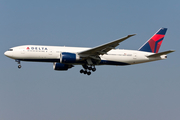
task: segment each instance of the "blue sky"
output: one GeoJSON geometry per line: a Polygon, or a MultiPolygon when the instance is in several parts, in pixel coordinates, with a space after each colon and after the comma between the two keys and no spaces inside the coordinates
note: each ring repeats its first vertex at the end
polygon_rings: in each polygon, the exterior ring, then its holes
{"type": "Polygon", "coordinates": [[[1,52],[0,57],[1,61],[0,76],[0,120],[40,120],[38,119],[46,120],[101,120],[127,120],[131,119],[136,120],[153,120],[151,119],[167,120],[171,119],[175,120],[179,120],[180,104],[179,105],[180,97],[180,84],[179,63],[180,59],[179,54],[179,40],[180,0],[164,1],[156,0],[147,1],[137,0],[109,1],[105,0],[91,1],[85,1],[81,0],[75,1],[70,0],[66,1],[53,1],[41,0],[37,1],[33,0],[29,1],[19,0],[2,0],[0,4],[0,46],[1,52]],[[176,50],[176,52],[168,55],[168,59],[149,63],[129,66],[97,66],[97,71],[90,76],[79,74],[81,66],[77,66],[65,72],[54,71],[51,63],[22,62],[22,69],[19,70],[15,61],[4,56],[4,52],[11,47],[28,44],[65,46],[92,47],[123,37],[127,35],[136,33],[137,35],[121,43],[117,48],[126,49],[131,49],[136,50],[154,34],[160,27],[167,27],[168,29],[160,50],[163,51],[171,49],[176,50]]]}

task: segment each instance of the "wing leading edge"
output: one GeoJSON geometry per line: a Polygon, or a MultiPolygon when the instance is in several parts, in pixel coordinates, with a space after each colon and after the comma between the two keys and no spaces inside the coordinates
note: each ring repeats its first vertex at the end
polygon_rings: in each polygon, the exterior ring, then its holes
{"type": "Polygon", "coordinates": [[[137,34],[131,34],[133,35],[129,35],[125,37],[119,39],[105,44],[95,47],[85,51],[83,51],[79,53],[77,53],[81,56],[87,57],[90,56],[96,56],[105,54],[109,51],[113,49],[119,45],[119,43],[137,34]]]}

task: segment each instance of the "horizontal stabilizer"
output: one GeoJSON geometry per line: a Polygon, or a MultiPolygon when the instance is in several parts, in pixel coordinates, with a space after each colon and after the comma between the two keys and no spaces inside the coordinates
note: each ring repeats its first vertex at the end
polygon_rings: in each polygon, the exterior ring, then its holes
{"type": "Polygon", "coordinates": [[[166,51],[158,53],[157,53],[147,56],[148,57],[159,57],[159,56],[168,54],[172,52],[176,52],[173,50],[168,50],[170,51],[166,51]]]}

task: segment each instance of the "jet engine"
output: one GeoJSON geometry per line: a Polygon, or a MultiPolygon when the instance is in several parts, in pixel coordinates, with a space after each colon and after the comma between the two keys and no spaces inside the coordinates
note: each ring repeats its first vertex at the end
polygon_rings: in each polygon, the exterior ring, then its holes
{"type": "Polygon", "coordinates": [[[73,65],[69,65],[55,62],[54,64],[53,62],[53,69],[56,70],[62,71],[63,70],[68,70],[68,69],[73,67],[73,65]]]}
{"type": "Polygon", "coordinates": [[[60,63],[74,63],[78,60],[80,59],[79,55],[74,53],[62,52],[60,55],[60,63]]]}

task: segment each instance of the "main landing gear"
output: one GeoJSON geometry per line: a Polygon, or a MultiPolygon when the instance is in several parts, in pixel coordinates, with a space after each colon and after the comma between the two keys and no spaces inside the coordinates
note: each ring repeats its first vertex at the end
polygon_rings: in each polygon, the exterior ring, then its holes
{"type": "Polygon", "coordinates": [[[18,66],[19,70],[21,67],[20,60],[14,60],[19,64],[18,66]]]}
{"type": "Polygon", "coordinates": [[[91,69],[94,73],[96,70],[95,66],[91,67],[93,66],[82,65],[84,69],[85,70],[81,69],[80,72],[81,73],[85,73],[83,74],[91,75],[91,69]]]}

